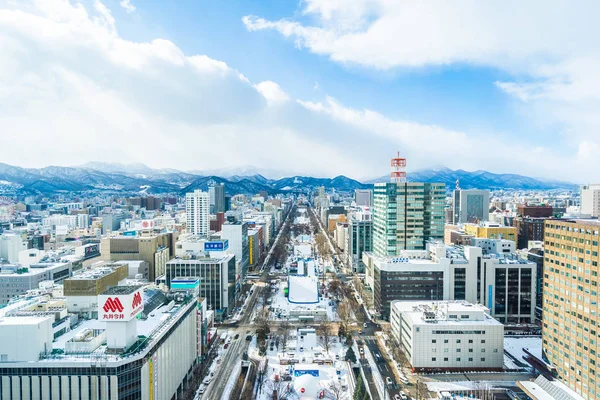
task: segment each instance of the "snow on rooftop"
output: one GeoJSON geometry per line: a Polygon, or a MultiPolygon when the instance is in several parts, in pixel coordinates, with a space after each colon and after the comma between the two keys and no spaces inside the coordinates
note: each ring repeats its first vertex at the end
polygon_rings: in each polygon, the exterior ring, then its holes
{"type": "Polygon", "coordinates": [[[542,360],[542,338],[538,336],[537,337],[526,336],[522,337],[504,337],[504,347],[505,351],[512,355],[516,359],[524,363],[527,363],[524,358],[526,354],[523,350],[523,348],[527,348],[530,353],[540,360],[542,360]]]}
{"type": "Polygon", "coordinates": [[[313,276],[289,276],[289,295],[288,299],[290,303],[303,304],[313,304],[319,302],[318,283],[318,279],[313,276]]]}

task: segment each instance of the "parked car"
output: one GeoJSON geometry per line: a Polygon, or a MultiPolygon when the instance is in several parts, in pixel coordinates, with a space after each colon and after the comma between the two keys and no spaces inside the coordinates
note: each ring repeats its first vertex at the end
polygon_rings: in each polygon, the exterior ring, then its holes
{"type": "Polygon", "coordinates": [[[252,340],[252,335],[247,335],[246,338],[247,342],[248,341],[252,340]]]}
{"type": "Polygon", "coordinates": [[[386,377],[386,384],[388,385],[392,385],[393,383],[390,377],[386,377]]]}
{"type": "Polygon", "coordinates": [[[229,343],[227,343],[224,345],[224,349],[227,349],[229,345],[229,343]]]}
{"type": "Polygon", "coordinates": [[[206,386],[202,384],[201,384],[198,389],[198,393],[201,394],[205,393],[206,389],[206,386]]]}
{"type": "Polygon", "coordinates": [[[400,396],[399,394],[395,394],[394,396],[394,400],[401,400],[400,396]]]}
{"type": "Polygon", "coordinates": [[[238,339],[239,338],[239,334],[236,334],[234,337],[234,339],[238,339]]]}
{"type": "Polygon", "coordinates": [[[367,323],[365,323],[367,322],[363,323],[363,327],[366,328],[367,328],[367,323]]]}
{"type": "Polygon", "coordinates": [[[402,391],[399,393],[401,400],[408,400],[408,398],[406,394],[402,391]]]}
{"type": "Polygon", "coordinates": [[[206,376],[202,382],[204,385],[209,385],[212,380],[212,378],[208,376],[207,377],[206,376]]]}

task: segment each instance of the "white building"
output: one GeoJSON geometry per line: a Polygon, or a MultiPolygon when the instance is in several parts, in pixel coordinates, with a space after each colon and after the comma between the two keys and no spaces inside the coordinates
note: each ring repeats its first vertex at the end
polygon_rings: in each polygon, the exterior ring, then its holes
{"type": "Polygon", "coordinates": [[[516,252],[516,244],[514,240],[499,239],[477,238],[471,238],[471,245],[477,247],[481,248],[484,255],[489,254],[495,254],[499,255],[506,254],[512,254],[516,252]]]}
{"type": "Polygon", "coordinates": [[[586,214],[596,217],[600,216],[600,184],[594,184],[590,185],[585,185],[581,186],[581,192],[580,190],[581,198],[580,213],[585,215],[586,214]]]}
{"type": "Polygon", "coordinates": [[[204,192],[201,190],[195,190],[194,192],[186,194],[186,205],[187,227],[187,232],[199,235],[208,235],[210,229],[209,202],[209,196],[208,192],[204,192]]]}
{"type": "Polygon", "coordinates": [[[392,303],[391,325],[392,335],[398,344],[402,346],[414,370],[435,370],[502,370],[504,362],[504,326],[489,315],[489,310],[482,305],[469,303],[465,301],[412,302],[396,301],[392,303]]]}
{"type": "Polygon", "coordinates": [[[385,318],[389,318],[391,302],[397,300],[407,301],[428,300],[465,300],[471,303],[480,303],[489,308],[493,317],[504,323],[533,323],[535,319],[537,268],[536,263],[521,259],[517,254],[494,254],[484,255],[481,248],[472,246],[445,246],[440,243],[430,243],[427,250],[404,250],[396,257],[381,257],[369,252],[362,253],[365,266],[365,282],[373,292],[375,310],[385,318]]]}
{"type": "Polygon", "coordinates": [[[0,235],[0,258],[7,262],[12,263],[18,262],[20,252],[26,249],[26,245],[24,244],[21,236],[14,234],[5,234],[0,235]]]}
{"type": "Polygon", "coordinates": [[[0,362],[2,398],[62,400],[66,398],[86,400],[98,399],[113,400],[124,398],[147,399],[182,399],[184,390],[192,384],[190,372],[198,362],[198,322],[197,301],[195,297],[188,295],[176,298],[170,304],[163,294],[154,289],[142,290],[139,286],[126,291],[119,285],[99,298],[98,319],[84,320],[75,328],[58,335],[53,342],[52,319],[27,316],[0,316],[0,356],[2,360],[12,362],[0,362]],[[141,311],[146,315],[143,319],[135,318],[141,311]]]}

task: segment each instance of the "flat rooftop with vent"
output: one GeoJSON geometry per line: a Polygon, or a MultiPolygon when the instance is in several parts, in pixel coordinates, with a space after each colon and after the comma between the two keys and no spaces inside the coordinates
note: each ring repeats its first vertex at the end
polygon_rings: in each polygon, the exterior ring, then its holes
{"type": "Polygon", "coordinates": [[[504,325],[489,315],[489,309],[480,304],[472,304],[465,301],[394,301],[391,305],[391,325],[393,338],[403,349],[414,370],[422,371],[448,370],[453,371],[502,370],[504,362],[504,325]]]}

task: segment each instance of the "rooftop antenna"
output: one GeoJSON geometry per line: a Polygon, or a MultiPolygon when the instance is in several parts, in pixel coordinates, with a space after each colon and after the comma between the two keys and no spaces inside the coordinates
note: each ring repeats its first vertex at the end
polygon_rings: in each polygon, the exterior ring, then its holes
{"type": "Polygon", "coordinates": [[[405,170],[406,164],[406,158],[401,158],[399,151],[397,157],[391,159],[391,172],[390,177],[392,183],[402,183],[406,182],[406,174],[405,170]]]}

